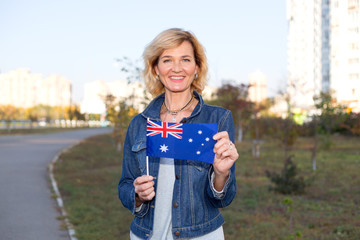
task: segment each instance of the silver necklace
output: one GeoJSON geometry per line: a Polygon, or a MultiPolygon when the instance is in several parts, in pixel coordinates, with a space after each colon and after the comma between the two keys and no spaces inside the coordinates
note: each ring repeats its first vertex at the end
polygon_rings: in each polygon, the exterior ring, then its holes
{"type": "Polygon", "coordinates": [[[189,106],[192,101],[193,101],[194,98],[193,95],[186,105],[181,108],[177,110],[173,111],[167,108],[165,101],[165,99],[163,103],[168,113],[172,115],[172,122],[176,122],[176,117],[178,113],[182,111],[189,106]]]}

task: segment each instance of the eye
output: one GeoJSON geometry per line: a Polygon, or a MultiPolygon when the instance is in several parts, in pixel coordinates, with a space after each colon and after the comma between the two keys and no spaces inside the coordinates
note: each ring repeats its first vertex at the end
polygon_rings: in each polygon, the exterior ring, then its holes
{"type": "Polygon", "coordinates": [[[184,58],[183,61],[186,62],[191,62],[191,59],[187,58],[184,58]]]}
{"type": "Polygon", "coordinates": [[[163,63],[168,63],[172,61],[169,59],[165,59],[164,58],[163,63]]]}

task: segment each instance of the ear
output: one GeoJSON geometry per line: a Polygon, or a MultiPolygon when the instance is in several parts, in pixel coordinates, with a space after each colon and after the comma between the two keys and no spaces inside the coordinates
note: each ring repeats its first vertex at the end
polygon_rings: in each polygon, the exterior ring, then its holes
{"type": "Polygon", "coordinates": [[[155,65],[154,69],[157,75],[159,75],[159,71],[157,65],[155,65]]]}

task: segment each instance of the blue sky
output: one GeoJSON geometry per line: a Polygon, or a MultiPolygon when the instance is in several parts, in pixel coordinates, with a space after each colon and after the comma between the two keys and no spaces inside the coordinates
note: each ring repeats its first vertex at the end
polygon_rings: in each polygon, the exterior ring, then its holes
{"type": "Polygon", "coordinates": [[[145,0],[126,0],[80,1],[58,0],[54,1],[36,0],[0,0],[0,69],[2,73],[21,68],[28,68],[34,73],[41,73],[44,77],[54,73],[62,75],[73,83],[73,99],[80,102],[84,93],[84,83],[96,80],[114,81],[123,78],[119,68],[114,65],[114,59],[126,56],[134,60],[140,59],[145,46],[160,32],[168,28],[177,27],[192,31],[204,46],[207,53],[210,70],[210,86],[220,86],[222,79],[232,79],[237,82],[247,83],[249,73],[259,70],[266,74],[268,79],[268,91],[271,96],[285,86],[286,73],[286,42],[287,37],[286,0],[271,1],[265,0],[225,0],[221,1],[209,0],[185,0],[181,1],[145,0]]]}

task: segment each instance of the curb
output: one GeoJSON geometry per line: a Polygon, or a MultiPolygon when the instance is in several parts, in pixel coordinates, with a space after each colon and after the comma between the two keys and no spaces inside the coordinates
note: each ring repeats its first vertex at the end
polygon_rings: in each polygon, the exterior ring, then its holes
{"type": "Polygon", "coordinates": [[[78,141],[78,142],[62,150],[56,154],[56,155],[49,164],[48,167],[49,175],[51,182],[54,193],[55,191],[56,197],[56,201],[59,208],[64,219],[63,219],[65,223],[68,233],[70,240],[77,240],[76,236],[75,235],[76,233],[72,225],[68,219],[67,217],[67,213],[64,207],[62,198],[57,186],[57,183],[54,177],[53,171],[55,163],[59,159],[60,155],[81,142],[82,141],[78,141]]]}

